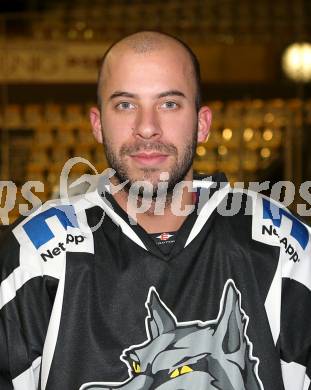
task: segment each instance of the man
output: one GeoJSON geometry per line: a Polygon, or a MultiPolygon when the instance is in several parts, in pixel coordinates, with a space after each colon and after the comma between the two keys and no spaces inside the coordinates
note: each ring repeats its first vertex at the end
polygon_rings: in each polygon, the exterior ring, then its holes
{"type": "Polygon", "coordinates": [[[193,178],[192,162],[197,141],[203,142],[208,136],[211,119],[209,107],[200,107],[199,70],[195,57],[183,43],[167,35],[154,32],[140,32],[123,39],[110,48],[102,63],[98,86],[99,106],[91,110],[90,116],[95,138],[104,145],[107,158],[115,172],[108,183],[106,175],[99,190],[66,202],[50,203],[13,227],[1,247],[0,388],[21,390],[156,389],[293,390],[310,388],[311,293],[310,230],[282,207],[267,199],[252,193],[233,193],[220,174],[200,181],[193,178]]]}

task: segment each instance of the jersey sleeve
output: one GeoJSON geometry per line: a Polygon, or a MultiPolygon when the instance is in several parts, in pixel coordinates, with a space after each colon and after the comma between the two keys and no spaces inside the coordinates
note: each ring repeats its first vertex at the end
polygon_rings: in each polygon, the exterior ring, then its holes
{"type": "Polygon", "coordinates": [[[311,294],[308,288],[294,279],[288,278],[283,278],[282,285],[282,295],[281,326],[278,346],[280,350],[281,366],[284,380],[285,390],[295,389],[300,390],[306,390],[311,389],[310,383],[311,375],[311,294]]]}
{"type": "Polygon", "coordinates": [[[311,390],[311,289],[311,239],[310,228],[301,221],[286,211],[280,217],[285,220],[281,224],[277,232],[280,243],[280,262],[282,278],[281,281],[281,307],[280,330],[278,345],[280,352],[281,365],[285,390],[311,390]]]}
{"type": "Polygon", "coordinates": [[[38,389],[38,385],[42,352],[57,287],[58,283],[57,279],[45,274],[40,269],[35,254],[23,249],[11,230],[5,234],[0,243],[0,361],[0,390],[12,389],[17,390],[33,390],[38,389]],[[34,267],[27,265],[32,264],[32,259],[34,267]],[[22,258],[27,259],[23,263],[22,258]]]}
{"type": "Polygon", "coordinates": [[[252,239],[280,249],[276,252],[277,268],[270,284],[265,302],[265,307],[270,326],[271,334],[279,354],[285,390],[311,390],[310,382],[311,376],[311,229],[281,204],[264,196],[257,194],[251,194],[253,199],[252,239]]]}

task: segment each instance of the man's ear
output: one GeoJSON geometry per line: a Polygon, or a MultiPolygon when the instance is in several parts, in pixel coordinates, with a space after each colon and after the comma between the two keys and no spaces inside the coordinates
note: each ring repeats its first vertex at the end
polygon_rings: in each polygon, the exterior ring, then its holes
{"type": "Polygon", "coordinates": [[[90,110],[89,116],[92,127],[92,131],[95,138],[99,143],[103,143],[103,138],[101,122],[100,112],[98,108],[96,107],[92,107],[90,110]]]}
{"type": "Polygon", "coordinates": [[[204,106],[200,108],[198,115],[198,142],[206,142],[208,138],[212,119],[212,115],[211,111],[208,106],[204,106]]]}

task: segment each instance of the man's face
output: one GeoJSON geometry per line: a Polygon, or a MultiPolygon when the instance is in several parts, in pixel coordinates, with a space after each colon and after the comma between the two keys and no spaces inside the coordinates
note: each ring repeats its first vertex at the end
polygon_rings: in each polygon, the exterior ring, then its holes
{"type": "Polygon", "coordinates": [[[186,178],[191,179],[191,168],[197,140],[198,117],[195,106],[196,87],[189,57],[182,49],[173,46],[171,50],[157,50],[145,53],[139,54],[126,50],[112,54],[106,67],[102,91],[101,124],[107,159],[111,167],[115,169],[120,182],[127,180],[132,184],[137,181],[145,180],[153,185],[153,195],[156,191],[161,172],[167,172],[169,176],[169,187],[171,191],[176,183],[186,178]]]}

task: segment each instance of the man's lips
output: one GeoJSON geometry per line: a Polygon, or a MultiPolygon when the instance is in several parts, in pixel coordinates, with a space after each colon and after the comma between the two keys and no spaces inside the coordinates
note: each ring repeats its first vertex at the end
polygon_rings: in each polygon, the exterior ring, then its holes
{"type": "Polygon", "coordinates": [[[130,155],[131,158],[136,162],[143,165],[150,165],[159,164],[163,162],[167,159],[168,155],[157,152],[148,153],[144,152],[140,152],[142,153],[138,153],[130,155]]]}

